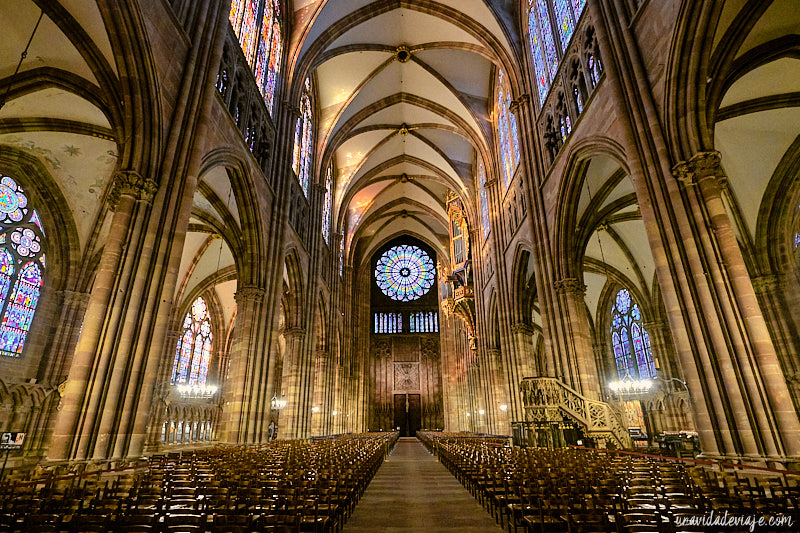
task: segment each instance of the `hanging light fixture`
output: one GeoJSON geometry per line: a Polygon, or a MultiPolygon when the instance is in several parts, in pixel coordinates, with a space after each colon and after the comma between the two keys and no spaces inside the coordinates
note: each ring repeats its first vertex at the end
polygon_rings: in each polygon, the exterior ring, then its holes
{"type": "Polygon", "coordinates": [[[5,93],[3,95],[0,99],[0,109],[2,109],[6,103],[8,95],[14,83],[23,62],[27,56],[31,44],[35,34],[39,26],[44,14],[42,10],[24,49],[20,56],[20,59],[16,68],[8,83],[5,93]]]}

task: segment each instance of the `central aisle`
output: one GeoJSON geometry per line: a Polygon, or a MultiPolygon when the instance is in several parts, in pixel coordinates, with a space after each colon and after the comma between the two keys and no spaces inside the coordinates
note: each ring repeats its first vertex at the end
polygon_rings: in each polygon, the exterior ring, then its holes
{"type": "Polygon", "coordinates": [[[447,532],[480,533],[500,531],[499,526],[452,474],[427,452],[421,443],[415,438],[400,438],[392,454],[379,469],[343,530],[346,533],[374,533],[417,532],[424,533],[447,532]]]}

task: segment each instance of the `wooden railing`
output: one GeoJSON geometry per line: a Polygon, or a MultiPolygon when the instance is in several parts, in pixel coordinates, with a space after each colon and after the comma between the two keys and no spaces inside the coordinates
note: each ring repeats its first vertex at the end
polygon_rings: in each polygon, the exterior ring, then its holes
{"type": "Polygon", "coordinates": [[[536,422],[553,422],[562,421],[565,416],[583,427],[586,435],[594,440],[601,447],[611,444],[620,448],[630,448],[632,443],[627,430],[618,414],[605,402],[588,399],[556,378],[539,377],[537,378],[523,378],[520,387],[527,421],[536,422]]]}

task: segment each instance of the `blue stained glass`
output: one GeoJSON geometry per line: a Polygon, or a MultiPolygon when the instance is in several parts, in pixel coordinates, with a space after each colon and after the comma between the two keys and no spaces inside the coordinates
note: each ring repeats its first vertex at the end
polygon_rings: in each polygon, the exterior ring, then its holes
{"type": "Polygon", "coordinates": [[[640,330],[639,325],[634,323],[631,328],[631,334],[633,342],[634,350],[636,354],[636,359],[639,372],[639,379],[649,379],[653,377],[650,373],[649,363],[644,343],[640,330]]]}
{"type": "Polygon", "coordinates": [[[794,236],[794,247],[797,248],[800,246],[800,233],[798,233],[796,232],[794,236]]]}
{"type": "Polygon", "coordinates": [[[544,102],[549,90],[549,79],[545,65],[543,56],[535,10],[531,9],[529,13],[528,27],[530,47],[534,66],[534,71],[540,103],[544,102]]]}
{"type": "Polygon", "coordinates": [[[572,3],[576,19],[576,20],[579,19],[582,12],[585,7],[586,3],[586,0],[572,0],[572,3]]]}
{"type": "Polygon", "coordinates": [[[490,229],[489,209],[487,192],[485,187],[486,179],[485,169],[481,161],[478,164],[479,186],[479,191],[481,206],[481,215],[484,239],[488,236],[490,229]]]}
{"type": "Polygon", "coordinates": [[[340,240],[339,251],[339,276],[341,277],[343,276],[344,258],[344,249],[345,237],[344,234],[340,240]]]}
{"type": "Polygon", "coordinates": [[[497,85],[498,87],[497,92],[498,96],[497,103],[497,124],[504,183],[506,189],[509,185],[519,162],[519,145],[516,118],[510,110],[511,103],[512,103],[510,91],[505,83],[503,71],[499,71],[497,85]]]}
{"type": "Polygon", "coordinates": [[[331,167],[328,167],[326,174],[325,184],[326,190],[323,204],[322,223],[322,232],[326,244],[329,244],[330,234],[331,202],[332,204],[332,186],[333,188],[331,167]]]}
{"type": "Polygon", "coordinates": [[[308,189],[311,165],[312,151],[313,129],[311,104],[310,95],[310,82],[307,78],[306,83],[305,91],[301,98],[300,107],[301,116],[297,119],[295,130],[295,141],[293,153],[293,168],[305,195],[308,196],[308,189]]]}
{"type": "Polygon", "coordinates": [[[211,352],[212,333],[209,314],[205,300],[199,296],[193,303],[183,322],[183,333],[177,344],[175,361],[173,365],[172,384],[204,385],[206,382],[211,352]]]}
{"type": "Polygon", "coordinates": [[[542,49],[547,66],[548,73],[551,79],[555,76],[558,65],[558,60],[555,43],[554,36],[550,22],[546,0],[537,0],[535,6],[540,33],[543,45],[542,49]]]}
{"type": "Polygon", "coordinates": [[[577,87],[573,87],[573,92],[576,105],[579,114],[582,113],[583,107],[583,102],[582,97],[578,88],[577,87]]]}
{"type": "Polygon", "coordinates": [[[375,271],[375,278],[379,287],[386,296],[398,301],[410,301],[418,299],[429,291],[435,280],[436,269],[429,255],[419,248],[412,245],[397,245],[384,252],[378,260],[375,271]]]}
{"type": "Polygon", "coordinates": [[[620,313],[624,315],[628,310],[631,303],[631,299],[629,291],[625,289],[621,289],[618,293],[616,297],[616,301],[617,309],[620,313]]]}
{"type": "Polygon", "coordinates": [[[33,210],[31,218],[31,222],[35,223],[43,235],[45,234],[42,224],[37,211],[33,210]]]}
{"type": "Polygon", "coordinates": [[[568,45],[573,35],[574,25],[567,1],[568,0],[554,0],[553,7],[555,18],[559,31],[559,35],[562,47],[562,51],[566,51],[568,45]]]}
{"type": "Polygon", "coordinates": [[[614,350],[618,373],[622,377],[629,375],[634,378],[643,379],[655,379],[657,375],[650,345],[649,335],[641,323],[642,317],[639,305],[633,302],[630,293],[627,289],[621,289],[616,295],[611,328],[612,338],[612,346],[614,350]]]}
{"type": "Polygon", "coordinates": [[[3,354],[17,357],[21,354],[38,302],[42,281],[41,270],[35,262],[28,262],[21,270],[14,285],[11,295],[6,307],[0,327],[0,350],[3,354]]]}

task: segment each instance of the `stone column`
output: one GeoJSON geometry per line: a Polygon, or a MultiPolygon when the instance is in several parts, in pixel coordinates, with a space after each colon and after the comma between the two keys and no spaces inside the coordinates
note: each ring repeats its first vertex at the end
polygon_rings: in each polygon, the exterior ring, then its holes
{"type": "Polygon", "coordinates": [[[310,410],[303,400],[302,373],[301,365],[303,357],[305,330],[301,328],[290,328],[285,331],[286,347],[284,358],[281,396],[288,402],[280,414],[280,425],[279,436],[283,439],[307,438],[307,421],[302,418],[310,414],[310,410]]]}
{"type": "Polygon", "coordinates": [[[235,294],[237,310],[229,358],[230,364],[229,376],[224,385],[223,426],[219,431],[220,442],[231,444],[250,444],[266,442],[271,395],[271,380],[268,374],[269,358],[265,345],[264,331],[266,330],[264,305],[265,291],[258,287],[250,285],[239,286],[235,294]]]}
{"type": "MultiPolygon", "coordinates": [[[[722,192],[726,182],[717,152],[700,152],[687,161],[680,162],[672,168],[674,176],[684,187],[674,195],[673,201],[682,203],[692,216],[694,241],[686,244],[695,248],[693,268],[703,268],[704,276],[695,280],[697,291],[694,299],[698,312],[711,322],[694,325],[706,340],[706,347],[698,353],[683,353],[681,357],[691,357],[687,364],[697,364],[704,377],[706,391],[710,387],[718,387],[717,398],[710,398],[719,417],[725,413],[712,442],[708,431],[702,431],[704,449],[717,450],[722,454],[731,454],[764,458],[799,457],[800,453],[800,423],[795,409],[736,237],[722,198],[722,192]]],[[[700,384],[695,377],[688,382],[694,398],[701,396],[700,384]]]]}
{"type": "Polygon", "coordinates": [[[560,354],[563,375],[558,377],[589,399],[599,400],[600,396],[598,375],[593,351],[591,334],[584,296],[586,287],[579,281],[573,278],[566,278],[554,282],[554,288],[558,296],[562,326],[564,353],[560,354]]]}
{"type": "Polygon", "coordinates": [[[126,372],[114,373],[114,367],[124,362],[117,359],[115,342],[106,335],[109,329],[115,329],[123,322],[127,303],[126,290],[132,290],[132,266],[125,256],[129,243],[133,244],[140,239],[156,188],[155,182],[131,170],[116,173],[109,197],[114,213],[105,243],[85,315],[81,336],[77,343],[48,454],[49,458],[82,459],[106,456],[106,450],[98,450],[98,439],[107,440],[110,428],[101,422],[115,418],[111,411],[106,418],[101,412],[106,407],[115,408],[116,404],[105,404],[111,389],[118,393],[126,372]]]}
{"type": "MultiPolygon", "coordinates": [[[[510,407],[511,399],[508,387],[502,369],[502,354],[500,348],[490,348],[486,350],[486,356],[492,379],[491,385],[494,391],[494,395],[496,405],[493,406],[497,414],[495,424],[493,431],[505,434],[510,434],[510,407]],[[503,405],[507,406],[505,410],[501,409],[503,405]]],[[[523,418],[518,420],[524,419],[524,408],[523,411],[523,418]]]]}
{"type": "Polygon", "coordinates": [[[800,409],[800,331],[797,326],[800,322],[800,315],[792,304],[792,296],[800,293],[800,286],[795,282],[794,286],[788,282],[784,273],[778,274],[767,274],[752,278],[752,284],[763,310],[774,341],[777,354],[790,387],[795,405],[800,409]]]}
{"type": "Polygon", "coordinates": [[[311,436],[323,435],[330,432],[330,420],[331,409],[329,399],[329,395],[330,391],[329,382],[330,365],[328,352],[324,350],[318,350],[315,355],[314,374],[314,387],[311,418],[311,436]],[[317,408],[317,412],[313,411],[317,408]]]}

